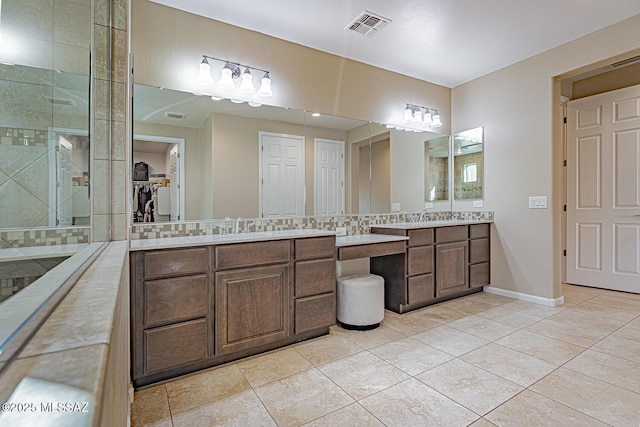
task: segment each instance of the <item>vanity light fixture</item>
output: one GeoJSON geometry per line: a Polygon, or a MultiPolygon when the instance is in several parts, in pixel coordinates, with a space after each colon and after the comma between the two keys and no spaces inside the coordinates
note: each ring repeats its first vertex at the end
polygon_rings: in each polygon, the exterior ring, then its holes
{"type": "Polygon", "coordinates": [[[403,112],[403,120],[404,127],[395,125],[387,125],[387,127],[394,127],[399,130],[414,131],[418,132],[425,131],[427,127],[434,128],[442,126],[442,124],[438,110],[432,108],[411,104],[407,104],[403,112]]]}
{"type": "Polygon", "coordinates": [[[254,67],[237,63],[227,61],[206,55],[202,55],[202,61],[200,64],[199,73],[197,79],[201,84],[213,84],[214,80],[211,74],[211,66],[209,62],[211,60],[222,62],[224,65],[220,72],[221,76],[218,82],[218,86],[224,89],[233,89],[235,86],[235,80],[241,77],[240,91],[246,93],[252,93],[256,91],[253,80],[252,70],[264,73],[261,79],[261,85],[258,94],[262,96],[272,96],[271,82],[269,71],[254,67]],[[245,68],[244,73],[240,69],[245,68]]]}

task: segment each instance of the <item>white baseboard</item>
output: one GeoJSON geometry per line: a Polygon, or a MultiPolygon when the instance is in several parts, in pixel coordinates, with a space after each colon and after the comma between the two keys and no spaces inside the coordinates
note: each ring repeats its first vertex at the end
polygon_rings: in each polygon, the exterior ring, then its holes
{"type": "Polygon", "coordinates": [[[485,292],[507,297],[539,304],[552,307],[558,306],[564,304],[564,297],[562,296],[558,298],[553,299],[545,298],[528,294],[513,291],[497,288],[493,286],[483,286],[484,293],[485,292]]]}

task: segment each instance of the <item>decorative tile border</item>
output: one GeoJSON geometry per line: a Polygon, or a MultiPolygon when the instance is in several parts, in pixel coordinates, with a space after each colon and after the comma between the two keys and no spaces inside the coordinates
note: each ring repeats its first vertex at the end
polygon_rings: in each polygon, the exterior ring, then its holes
{"type": "MultiPolygon", "coordinates": [[[[239,225],[240,232],[277,231],[293,229],[311,229],[334,230],[338,227],[345,227],[348,235],[361,234],[369,234],[372,225],[405,222],[410,220],[411,216],[416,217],[420,212],[414,213],[400,213],[361,215],[317,216],[271,219],[250,219],[240,220],[239,225]]],[[[131,231],[131,240],[220,234],[233,232],[235,221],[211,220],[207,221],[178,223],[150,223],[133,225],[131,231]]],[[[493,220],[493,212],[473,212],[433,212],[428,214],[428,220],[462,219],[467,220],[493,220]]]]}
{"type": "Polygon", "coordinates": [[[6,145],[27,146],[32,146],[47,147],[48,141],[48,130],[42,130],[14,128],[0,127],[0,144],[6,145]]]}
{"type": "Polygon", "coordinates": [[[90,235],[90,227],[74,227],[70,228],[29,229],[4,230],[0,232],[0,249],[9,248],[39,246],[45,246],[82,243],[89,243],[90,235]]]}

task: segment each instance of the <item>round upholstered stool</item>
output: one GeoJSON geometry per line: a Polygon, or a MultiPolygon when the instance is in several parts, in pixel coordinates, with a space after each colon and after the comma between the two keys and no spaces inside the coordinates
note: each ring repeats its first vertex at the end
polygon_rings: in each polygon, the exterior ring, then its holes
{"type": "Polygon", "coordinates": [[[377,328],[384,317],[384,279],[379,276],[371,274],[353,274],[339,277],[337,281],[337,318],[339,325],[346,329],[365,330],[377,328]]]}

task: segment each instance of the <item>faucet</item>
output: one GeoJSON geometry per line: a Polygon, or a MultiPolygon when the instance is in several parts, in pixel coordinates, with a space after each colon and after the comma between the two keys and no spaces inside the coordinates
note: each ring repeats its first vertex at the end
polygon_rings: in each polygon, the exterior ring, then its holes
{"type": "Polygon", "coordinates": [[[422,211],[419,216],[418,222],[425,222],[427,219],[428,214],[430,213],[426,209],[422,211]]]}
{"type": "Polygon", "coordinates": [[[240,216],[235,220],[234,233],[235,234],[239,234],[240,232],[240,222],[241,218],[240,216]]]}

